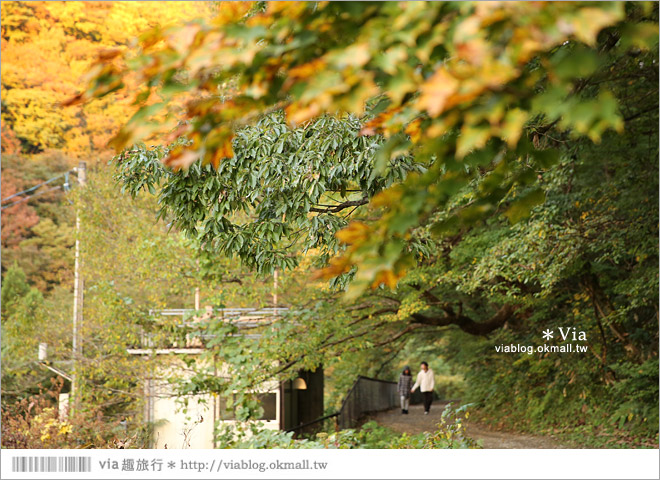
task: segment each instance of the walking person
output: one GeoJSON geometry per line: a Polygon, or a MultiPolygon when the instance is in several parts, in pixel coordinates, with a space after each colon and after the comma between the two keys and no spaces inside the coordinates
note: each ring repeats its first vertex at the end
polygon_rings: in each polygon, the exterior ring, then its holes
{"type": "Polygon", "coordinates": [[[409,366],[405,366],[403,371],[400,376],[398,382],[397,389],[400,396],[401,404],[402,414],[408,414],[409,403],[411,394],[412,380],[412,376],[411,371],[409,366]]]}
{"type": "Polygon", "coordinates": [[[423,361],[421,364],[421,370],[418,375],[415,383],[411,390],[411,394],[419,387],[423,397],[424,414],[429,414],[430,409],[433,398],[434,382],[434,376],[433,372],[429,367],[427,362],[423,361]]]}

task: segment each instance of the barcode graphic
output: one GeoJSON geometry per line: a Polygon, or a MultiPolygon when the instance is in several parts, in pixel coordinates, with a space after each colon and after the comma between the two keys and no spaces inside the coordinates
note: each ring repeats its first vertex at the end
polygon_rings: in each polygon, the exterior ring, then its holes
{"type": "Polygon", "coordinates": [[[12,458],[12,472],[91,472],[91,457],[67,457],[45,456],[21,456],[12,458]]]}

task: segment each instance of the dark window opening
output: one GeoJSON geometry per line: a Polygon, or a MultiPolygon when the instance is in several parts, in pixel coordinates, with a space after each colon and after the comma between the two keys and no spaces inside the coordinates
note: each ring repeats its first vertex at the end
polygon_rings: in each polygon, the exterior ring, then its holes
{"type": "MultiPolygon", "coordinates": [[[[272,393],[261,393],[257,394],[257,399],[260,405],[263,409],[263,413],[259,420],[272,421],[277,420],[277,410],[276,393],[272,393]]],[[[228,403],[228,398],[222,396],[218,396],[218,420],[235,420],[235,398],[231,401],[232,405],[230,407],[228,403]]]]}
{"type": "Polygon", "coordinates": [[[263,409],[263,413],[259,420],[264,420],[269,421],[276,420],[277,409],[276,398],[276,393],[261,393],[256,395],[260,405],[263,409]]]}
{"type": "Polygon", "coordinates": [[[229,407],[228,405],[227,398],[222,396],[218,396],[218,418],[221,420],[234,420],[235,416],[234,407],[229,407]]]}

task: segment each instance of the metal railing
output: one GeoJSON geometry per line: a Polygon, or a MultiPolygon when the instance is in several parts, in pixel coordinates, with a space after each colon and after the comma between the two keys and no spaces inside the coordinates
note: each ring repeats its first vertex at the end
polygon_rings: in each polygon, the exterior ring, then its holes
{"type": "Polygon", "coordinates": [[[269,307],[227,308],[211,307],[207,307],[198,310],[192,309],[174,309],[150,310],[149,314],[157,325],[165,318],[176,319],[176,329],[184,329],[191,332],[197,328],[197,333],[185,335],[185,340],[177,339],[175,334],[168,335],[158,331],[148,331],[141,329],[138,348],[185,348],[190,347],[203,348],[206,341],[216,337],[216,335],[203,333],[199,331],[212,320],[218,318],[237,327],[238,331],[235,335],[250,339],[260,338],[261,334],[258,329],[267,327],[278,320],[290,310],[286,307],[273,308],[269,307]]]}
{"type": "Polygon", "coordinates": [[[390,409],[396,407],[398,403],[397,382],[387,381],[359,376],[343,402],[337,418],[337,424],[340,429],[350,428],[355,427],[360,419],[367,414],[390,409]]]}
{"type": "Polygon", "coordinates": [[[287,430],[293,432],[313,425],[320,424],[331,418],[335,418],[335,426],[336,430],[356,427],[361,418],[368,414],[391,409],[398,405],[397,383],[363,376],[359,376],[344,399],[339,411],[287,430]]]}
{"type": "Polygon", "coordinates": [[[150,310],[149,314],[153,316],[178,316],[182,317],[191,316],[199,311],[203,313],[208,310],[212,311],[214,315],[220,316],[224,318],[231,318],[240,317],[262,319],[260,318],[276,316],[279,314],[288,312],[288,307],[279,307],[277,308],[269,307],[224,308],[218,307],[209,308],[205,307],[198,310],[188,308],[176,309],[172,309],[150,310]]]}

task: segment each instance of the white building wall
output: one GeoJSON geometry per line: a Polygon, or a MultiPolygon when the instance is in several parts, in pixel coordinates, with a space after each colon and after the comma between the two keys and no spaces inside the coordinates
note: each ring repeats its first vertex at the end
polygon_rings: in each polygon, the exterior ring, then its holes
{"type": "MultiPolygon", "coordinates": [[[[215,395],[192,395],[187,397],[187,406],[183,401],[184,397],[176,396],[173,387],[161,380],[152,380],[147,386],[146,390],[147,400],[146,404],[147,412],[147,419],[154,424],[151,448],[202,449],[214,449],[214,424],[216,419],[220,417],[219,413],[220,403],[215,395]]],[[[276,419],[268,421],[261,420],[265,429],[278,430],[280,426],[280,407],[281,401],[278,381],[270,381],[263,385],[262,392],[271,392],[276,394],[276,419]]],[[[174,375],[182,375],[183,372],[174,365],[158,374],[159,378],[170,378],[174,375]]],[[[231,420],[225,420],[226,424],[236,424],[231,420]]]]}
{"type": "Polygon", "coordinates": [[[153,405],[153,420],[156,425],[153,436],[154,448],[176,448],[213,449],[214,411],[215,402],[212,395],[188,396],[188,406],[183,408],[181,401],[177,397],[161,398],[155,398],[153,405]]]}

